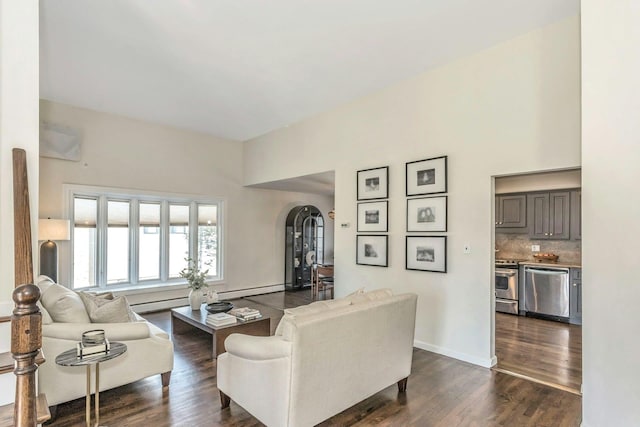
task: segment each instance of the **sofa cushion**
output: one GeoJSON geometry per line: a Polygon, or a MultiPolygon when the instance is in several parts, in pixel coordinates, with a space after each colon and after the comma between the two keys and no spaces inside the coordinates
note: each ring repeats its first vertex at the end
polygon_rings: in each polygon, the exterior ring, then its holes
{"type": "Polygon", "coordinates": [[[351,301],[345,298],[340,299],[319,301],[317,301],[306,305],[284,310],[284,315],[276,328],[275,335],[283,336],[286,340],[291,338],[294,326],[294,319],[299,316],[304,316],[314,314],[333,309],[346,306],[351,305],[351,301]]]}
{"type": "Polygon", "coordinates": [[[79,294],[85,306],[90,319],[94,323],[123,323],[137,320],[130,309],[126,296],[121,296],[113,298],[113,295],[105,294],[99,295],[86,292],[80,292],[79,294]]]}
{"type": "Polygon", "coordinates": [[[321,301],[317,301],[329,309],[333,309],[346,306],[351,305],[351,301],[349,300],[344,298],[340,298],[340,299],[327,300],[321,301]]]}
{"type": "Polygon", "coordinates": [[[53,320],[48,312],[44,307],[40,301],[39,302],[38,300],[37,305],[40,311],[41,315],[42,324],[45,325],[52,324],[53,320]]]}
{"type": "Polygon", "coordinates": [[[360,295],[365,293],[365,289],[366,288],[362,287],[347,295],[346,297],[351,297],[356,295],[360,295]]]}
{"type": "Polygon", "coordinates": [[[355,295],[349,298],[351,303],[354,304],[366,303],[367,302],[372,301],[389,298],[389,297],[393,296],[393,292],[387,288],[379,289],[364,293],[355,295]]]}
{"type": "Polygon", "coordinates": [[[292,322],[295,317],[304,315],[317,313],[328,309],[327,305],[317,304],[320,302],[315,302],[310,304],[293,308],[285,309],[284,314],[276,328],[275,335],[282,336],[286,339],[289,339],[292,335],[292,329],[294,326],[292,322]]]}
{"type": "Polygon", "coordinates": [[[51,278],[45,275],[41,275],[39,276],[38,276],[35,282],[36,286],[40,289],[41,295],[42,296],[51,285],[55,283],[51,278]]]}
{"type": "Polygon", "coordinates": [[[326,305],[321,304],[320,305],[321,301],[317,301],[306,305],[300,306],[293,308],[284,309],[284,313],[293,316],[303,315],[310,314],[322,311],[327,309],[326,305]]]}
{"type": "Polygon", "coordinates": [[[42,304],[49,314],[54,322],[71,323],[90,323],[90,319],[87,313],[84,303],[78,294],[56,283],[51,283],[43,293],[41,297],[42,304]]]}

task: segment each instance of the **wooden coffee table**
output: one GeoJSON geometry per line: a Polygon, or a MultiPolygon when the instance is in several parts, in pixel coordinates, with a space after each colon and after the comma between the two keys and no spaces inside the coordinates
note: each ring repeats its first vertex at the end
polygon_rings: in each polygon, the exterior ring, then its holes
{"type": "Polygon", "coordinates": [[[260,319],[243,322],[239,321],[235,324],[217,327],[210,326],[206,322],[208,312],[204,307],[200,310],[192,310],[189,306],[176,308],[171,309],[171,314],[172,334],[179,334],[191,331],[193,327],[199,329],[212,335],[212,358],[216,359],[218,355],[225,352],[224,341],[230,334],[235,333],[258,336],[270,336],[270,318],[264,315],[260,319]]]}

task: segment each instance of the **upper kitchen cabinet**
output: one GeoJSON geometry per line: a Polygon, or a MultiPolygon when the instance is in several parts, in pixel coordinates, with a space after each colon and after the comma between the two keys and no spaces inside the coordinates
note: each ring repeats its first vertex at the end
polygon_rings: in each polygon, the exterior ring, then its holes
{"type": "Polygon", "coordinates": [[[506,232],[510,231],[515,232],[526,233],[527,221],[527,196],[524,194],[517,194],[513,195],[496,195],[496,216],[495,227],[502,232],[506,232]]]}
{"type": "Polygon", "coordinates": [[[571,191],[571,232],[570,230],[572,240],[581,240],[581,190],[571,191]]]}
{"type": "Polygon", "coordinates": [[[556,192],[534,193],[528,194],[527,199],[529,226],[529,234],[531,239],[556,239],[558,240],[570,238],[570,191],[558,191],[556,192]]]}

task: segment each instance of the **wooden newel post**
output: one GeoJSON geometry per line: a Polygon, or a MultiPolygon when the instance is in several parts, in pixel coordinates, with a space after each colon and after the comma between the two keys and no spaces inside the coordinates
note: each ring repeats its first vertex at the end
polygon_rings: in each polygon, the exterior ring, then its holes
{"type": "Polygon", "coordinates": [[[26,284],[16,288],[13,293],[13,299],[16,305],[12,315],[11,330],[11,350],[16,363],[14,371],[16,378],[16,392],[14,412],[14,426],[19,427],[31,427],[37,425],[36,402],[36,374],[37,368],[36,359],[42,343],[41,314],[36,304],[40,297],[40,291],[38,287],[32,284],[26,284]]]}

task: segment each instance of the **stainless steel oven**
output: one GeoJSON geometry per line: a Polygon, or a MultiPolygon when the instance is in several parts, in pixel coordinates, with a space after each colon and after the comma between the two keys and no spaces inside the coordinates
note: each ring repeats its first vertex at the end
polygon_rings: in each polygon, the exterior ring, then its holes
{"type": "Polygon", "coordinates": [[[518,262],[513,260],[496,260],[495,269],[495,285],[496,311],[513,314],[517,315],[519,310],[518,303],[518,262]]]}

